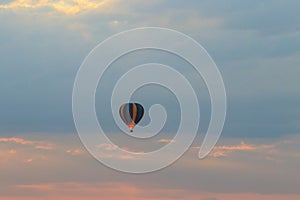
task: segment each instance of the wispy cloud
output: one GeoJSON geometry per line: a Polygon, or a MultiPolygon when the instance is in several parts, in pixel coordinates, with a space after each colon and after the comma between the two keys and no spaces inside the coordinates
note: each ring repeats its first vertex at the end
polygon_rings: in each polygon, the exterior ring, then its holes
{"type": "MultiPolygon", "coordinates": [[[[235,152],[247,152],[262,151],[266,151],[267,153],[271,153],[276,151],[277,144],[278,145],[282,143],[283,142],[271,144],[263,144],[259,145],[247,143],[243,141],[242,140],[239,144],[233,145],[225,145],[215,146],[213,150],[209,155],[209,156],[214,157],[225,157],[235,152]]],[[[200,149],[199,145],[195,147],[192,147],[192,149],[200,149]]]]}
{"type": "Polygon", "coordinates": [[[274,149],[275,147],[275,145],[265,145],[267,144],[260,145],[248,144],[243,141],[241,141],[240,144],[236,145],[222,146],[216,146],[210,155],[213,157],[222,157],[227,156],[231,153],[237,152],[250,151],[267,150],[274,149]]]}
{"type": "Polygon", "coordinates": [[[7,152],[11,155],[13,155],[17,153],[17,151],[16,150],[12,149],[7,152]]]}
{"type": "Polygon", "coordinates": [[[128,155],[128,154],[117,151],[118,147],[119,148],[117,145],[113,145],[104,143],[98,145],[97,144],[97,148],[96,146],[99,155],[101,156],[99,157],[106,158],[122,159],[126,160],[131,159],[138,159],[138,155],[145,153],[141,151],[137,152],[131,150],[127,147],[120,148],[126,151],[132,152],[134,154],[128,155]]]}
{"type": "Polygon", "coordinates": [[[172,139],[161,139],[157,141],[160,143],[173,143],[176,141],[172,139]]]}
{"type": "Polygon", "coordinates": [[[161,200],[182,199],[187,197],[191,198],[194,194],[188,194],[188,192],[180,189],[173,189],[154,187],[146,188],[125,182],[108,182],[104,183],[100,182],[93,183],[71,182],[64,182],[62,183],[45,183],[39,184],[17,185],[13,187],[16,191],[26,191],[38,195],[42,192],[56,197],[57,194],[60,194],[59,199],[84,199],[88,195],[89,199],[99,199],[99,195],[103,199],[113,199],[111,200],[120,199],[141,200],[154,199],[161,200]]]}
{"type": "Polygon", "coordinates": [[[25,163],[30,163],[34,160],[31,158],[24,160],[25,163]]]}
{"type": "Polygon", "coordinates": [[[61,0],[57,1],[53,0],[35,0],[37,1],[29,0],[15,0],[10,3],[6,4],[0,4],[0,8],[5,9],[16,9],[20,8],[31,9],[46,8],[50,8],[68,15],[73,15],[83,11],[96,9],[105,4],[106,1],[101,1],[81,0],[61,0]]]}
{"type": "MultiPolygon", "coordinates": [[[[41,195],[50,196],[54,198],[56,194],[65,194],[60,199],[84,199],[88,193],[91,199],[97,199],[101,195],[105,195],[106,199],[155,199],[198,199],[214,197],[221,200],[232,199],[257,199],[268,200],[272,197],[279,199],[298,199],[291,196],[282,196],[288,192],[293,192],[298,195],[296,185],[299,181],[297,174],[299,164],[298,159],[293,154],[299,151],[299,137],[291,137],[279,140],[267,141],[248,140],[243,143],[239,140],[219,141],[224,143],[216,147],[213,154],[209,159],[198,160],[195,155],[195,151],[189,151],[171,167],[165,169],[158,173],[149,174],[138,178],[127,179],[128,176],[110,170],[95,162],[84,150],[77,140],[73,141],[71,136],[58,141],[57,138],[44,138],[44,143],[52,143],[55,147],[50,151],[35,149],[35,141],[23,138],[14,139],[10,138],[1,138],[0,149],[0,173],[5,188],[0,188],[0,200],[15,199],[15,195],[29,194],[28,199],[41,195]],[[262,169],[269,168],[268,173],[265,177],[267,194],[253,198],[254,192],[260,191],[256,183],[264,172],[256,169],[262,169]],[[195,185],[200,185],[197,187],[215,191],[217,193],[205,194],[195,189],[195,185]],[[9,177],[18,174],[18,182],[11,183],[9,177]],[[286,159],[276,166],[271,159],[286,159]],[[282,177],[278,175],[289,166],[289,171],[282,177]],[[224,192],[237,193],[231,197],[217,192],[224,192]],[[58,172],[47,174],[42,173],[56,169],[58,172]],[[131,195],[127,192],[121,193],[121,187],[126,191],[132,191],[131,195]],[[275,191],[282,195],[270,195],[275,191]],[[290,182],[290,188],[283,187],[290,182]],[[8,187],[12,190],[3,192],[8,187]],[[232,185],[225,184],[231,180],[232,185]],[[175,172],[182,175],[176,177],[175,172]],[[58,183],[51,183],[54,179],[58,183]],[[243,183],[248,180],[247,186],[243,183]],[[114,180],[118,183],[109,183],[114,180]],[[214,157],[221,157],[224,159],[218,159],[214,157]],[[238,195],[241,191],[246,193],[238,195]],[[125,183],[119,183],[125,179],[125,183]],[[143,188],[147,186],[147,192],[143,188]],[[264,158],[269,155],[269,159],[264,158]]],[[[133,152],[125,147],[103,143],[98,145],[101,155],[108,159],[129,159],[134,163],[135,159],[139,159],[138,155],[129,156],[115,151],[119,148],[133,152]]],[[[152,144],[157,144],[158,140],[154,140],[152,144]]]]}
{"type": "Polygon", "coordinates": [[[50,150],[53,148],[53,145],[44,141],[36,141],[23,139],[23,138],[12,137],[10,138],[0,138],[0,143],[16,143],[22,145],[28,145],[32,146],[37,149],[50,150]]]}
{"type": "Polygon", "coordinates": [[[241,151],[251,151],[264,150],[269,149],[267,150],[274,149],[275,147],[275,145],[265,145],[267,144],[260,145],[248,144],[243,141],[241,141],[240,144],[236,145],[222,146],[216,146],[213,151],[212,151],[210,155],[213,157],[222,157],[227,156],[231,153],[241,151]]]}
{"type": "Polygon", "coordinates": [[[19,137],[10,137],[6,138],[2,137],[4,138],[0,138],[0,158],[1,156],[0,163],[4,166],[16,166],[23,163],[26,164],[33,163],[41,163],[46,160],[50,161],[58,160],[62,159],[64,152],[71,155],[78,155],[83,153],[83,150],[76,147],[69,148],[58,143],[53,143],[49,141],[24,139],[19,137]]]}
{"type": "Polygon", "coordinates": [[[34,141],[26,140],[22,138],[10,137],[12,138],[0,138],[0,142],[14,142],[20,144],[26,145],[27,144],[33,144],[37,142],[34,141]]]}
{"type": "MultiPolygon", "coordinates": [[[[177,199],[198,200],[234,200],[241,199],[250,200],[254,199],[259,200],[282,200],[280,199],[298,200],[300,196],[296,194],[294,195],[267,194],[245,193],[215,193],[190,191],[179,189],[153,187],[147,187],[139,186],[124,182],[109,182],[103,183],[99,182],[93,183],[67,182],[61,183],[44,183],[38,184],[18,185],[12,186],[17,193],[21,191],[25,194],[29,192],[37,197],[40,197],[46,194],[50,196],[54,199],[68,199],[80,200],[88,198],[92,200],[101,198],[114,200],[119,199],[142,200],[148,200],[152,199],[161,200],[171,200],[177,199]]],[[[10,200],[26,200],[30,197],[26,196],[21,197],[11,197],[10,200]]],[[[0,200],[5,199],[0,197],[0,200]]]]}
{"type": "Polygon", "coordinates": [[[55,189],[55,186],[57,185],[53,184],[30,184],[26,185],[19,185],[13,186],[17,189],[21,189],[20,188],[22,189],[35,190],[42,190],[40,191],[47,190],[51,190],[55,189]]]}
{"type": "Polygon", "coordinates": [[[80,155],[84,154],[84,150],[80,148],[72,148],[74,149],[70,149],[66,150],[66,153],[72,155],[77,156],[75,155],[80,155]]]}

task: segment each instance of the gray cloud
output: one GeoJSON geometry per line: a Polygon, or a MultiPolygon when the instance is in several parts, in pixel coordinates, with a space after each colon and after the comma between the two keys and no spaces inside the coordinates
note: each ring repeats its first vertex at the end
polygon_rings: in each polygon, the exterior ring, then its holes
{"type": "MultiPolygon", "coordinates": [[[[0,13],[2,26],[0,40],[1,65],[0,83],[2,111],[0,115],[0,122],[2,130],[8,132],[36,131],[41,132],[67,132],[74,131],[71,109],[71,99],[72,87],[76,72],[87,53],[99,42],[112,34],[128,28],[139,26],[160,25],[177,29],[192,36],[205,46],[220,68],[227,89],[228,99],[228,117],[224,132],[225,136],[276,136],[288,133],[297,132],[298,128],[299,115],[294,111],[299,107],[297,103],[300,96],[297,84],[298,80],[299,47],[299,30],[297,22],[300,15],[296,15],[298,1],[288,1],[283,5],[279,0],[271,3],[258,1],[243,3],[236,1],[225,2],[193,1],[189,4],[177,1],[156,1],[147,6],[137,2],[126,4],[122,7],[118,5],[109,12],[97,11],[69,17],[62,15],[49,15],[48,12],[37,11],[33,15],[20,10],[13,14],[2,9],[0,13]]],[[[204,109],[203,118],[206,124],[209,117],[209,104],[207,94],[198,96],[204,100],[204,109]]],[[[172,118],[167,131],[172,131],[172,127],[176,120],[172,118]]],[[[167,102],[171,96],[165,95],[161,100],[167,102]]],[[[104,123],[114,125],[110,120],[103,119],[104,123]]],[[[170,57],[166,62],[174,66],[170,57]]],[[[151,101],[155,100],[155,95],[151,95],[151,101]]],[[[192,71],[184,72],[193,75],[192,71]]],[[[127,60],[128,64],[133,61],[127,60]]]]}

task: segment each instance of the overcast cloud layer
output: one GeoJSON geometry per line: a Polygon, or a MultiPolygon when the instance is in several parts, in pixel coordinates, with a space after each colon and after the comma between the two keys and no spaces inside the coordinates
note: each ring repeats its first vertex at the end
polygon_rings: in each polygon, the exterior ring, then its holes
{"type": "MultiPolygon", "coordinates": [[[[299,129],[299,103],[300,94],[298,84],[299,66],[299,26],[298,1],[274,1],[270,3],[263,1],[240,2],[236,1],[224,2],[202,1],[191,1],[188,5],[183,2],[156,1],[146,2],[132,1],[128,2],[118,1],[104,1],[100,3],[89,1],[67,1],[63,4],[50,1],[13,1],[1,4],[0,8],[1,34],[0,41],[1,63],[1,99],[2,111],[0,115],[0,122],[2,130],[7,133],[25,132],[74,132],[71,110],[71,92],[76,73],[85,56],[96,45],[111,35],[130,28],[145,26],[159,26],[176,29],[194,38],[206,48],[216,62],[223,76],[228,96],[228,113],[227,124],[224,130],[224,135],[233,136],[264,136],[271,137],[289,133],[297,133],[299,129]],[[64,10],[76,8],[76,12],[69,13],[64,10]]],[[[165,59],[167,63],[172,64],[170,59],[165,59]]]]}

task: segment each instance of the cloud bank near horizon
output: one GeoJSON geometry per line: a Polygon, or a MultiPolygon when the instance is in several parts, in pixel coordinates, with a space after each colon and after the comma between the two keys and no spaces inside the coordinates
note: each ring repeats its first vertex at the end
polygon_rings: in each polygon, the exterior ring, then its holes
{"type": "MultiPolygon", "coordinates": [[[[222,199],[230,199],[249,198],[254,196],[258,199],[275,199],[286,198],[297,199],[300,195],[298,190],[299,178],[297,174],[300,165],[299,158],[300,135],[296,134],[274,141],[250,139],[246,141],[240,141],[236,139],[223,140],[221,144],[217,145],[208,157],[203,160],[197,160],[198,146],[192,146],[187,153],[172,166],[154,173],[143,175],[136,175],[124,174],[107,168],[93,159],[81,145],[79,140],[70,135],[61,139],[49,135],[41,140],[30,140],[31,137],[25,138],[18,137],[10,138],[0,138],[0,152],[1,159],[0,174],[5,182],[0,182],[1,188],[0,199],[18,199],[41,198],[49,195],[54,198],[57,194],[61,194],[62,199],[83,199],[88,195],[91,199],[96,198],[102,192],[110,198],[115,199],[120,197],[136,199],[140,198],[149,199],[154,198],[150,195],[156,192],[156,198],[166,199],[183,198],[192,199],[207,198],[211,196],[222,199]],[[47,148],[39,148],[40,144],[47,144],[47,148]]],[[[105,152],[109,152],[113,159],[130,159],[114,154],[114,148],[106,146],[105,152]]]]}

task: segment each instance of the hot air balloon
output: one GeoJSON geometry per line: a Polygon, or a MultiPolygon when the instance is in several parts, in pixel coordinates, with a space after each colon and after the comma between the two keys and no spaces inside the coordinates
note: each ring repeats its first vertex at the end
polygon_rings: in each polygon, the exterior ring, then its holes
{"type": "Polygon", "coordinates": [[[119,110],[119,113],[121,118],[125,124],[129,127],[131,133],[133,130],[135,126],[142,118],[144,113],[144,109],[142,105],[138,103],[125,103],[123,104],[122,104],[119,110]]]}

